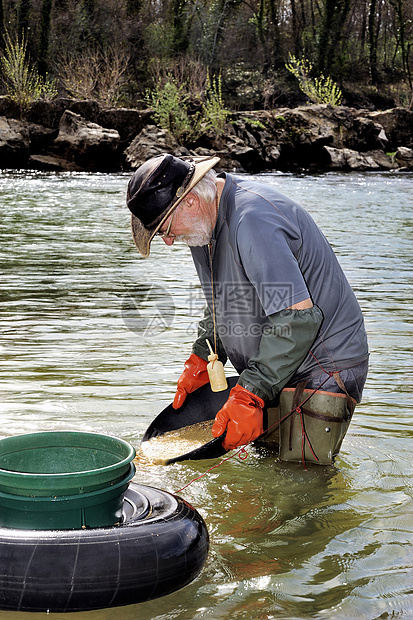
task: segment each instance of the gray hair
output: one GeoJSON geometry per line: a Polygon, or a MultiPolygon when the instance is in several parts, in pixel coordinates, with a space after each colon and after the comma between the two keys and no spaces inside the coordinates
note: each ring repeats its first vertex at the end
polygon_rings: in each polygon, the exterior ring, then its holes
{"type": "Polygon", "coordinates": [[[212,203],[215,200],[217,193],[216,179],[217,175],[215,171],[211,168],[200,180],[196,185],[192,188],[191,193],[193,193],[199,198],[203,200],[208,203],[212,203]]]}

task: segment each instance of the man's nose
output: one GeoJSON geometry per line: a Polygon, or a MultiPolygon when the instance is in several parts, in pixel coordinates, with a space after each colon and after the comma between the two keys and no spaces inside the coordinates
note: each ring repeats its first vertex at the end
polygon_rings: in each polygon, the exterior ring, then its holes
{"type": "Polygon", "coordinates": [[[165,244],[169,246],[173,245],[174,241],[174,237],[171,237],[167,236],[162,238],[165,244]]]}

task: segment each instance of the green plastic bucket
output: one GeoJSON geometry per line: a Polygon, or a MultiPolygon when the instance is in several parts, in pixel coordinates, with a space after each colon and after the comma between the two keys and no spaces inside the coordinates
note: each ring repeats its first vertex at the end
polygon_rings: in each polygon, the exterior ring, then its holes
{"type": "Polygon", "coordinates": [[[49,497],[28,497],[0,492],[0,526],[10,528],[36,530],[55,530],[89,528],[111,526],[122,521],[123,515],[122,507],[124,494],[135,472],[134,464],[130,464],[128,475],[122,480],[116,484],[100,490],[76,495],[49,497]]]}
{"type": "Polygon", "coordinates": [[[105,435],[70,431],[66,432],[46,432],[10,437],[0,440],[0,526],[33,529],[67,529],[85,527],[95,527],[112,525],[121,519],[123,495],[136,470],[133,461],[136,452],[131,445],[120,439],[105,435]]]}

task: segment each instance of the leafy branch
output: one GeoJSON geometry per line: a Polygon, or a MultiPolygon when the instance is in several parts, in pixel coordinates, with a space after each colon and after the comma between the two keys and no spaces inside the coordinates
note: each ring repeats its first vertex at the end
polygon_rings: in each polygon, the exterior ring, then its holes
{"type": "Polygon", "coordinates": [[[221,84],[221,76],[211,78],[208,71],[203,91],[200,95],[202,102],[199,109],[195,113],[192,109],[193,101],[189,93],[188,85],[183,79],[179,79],[169,71],[164,75],[158,77],[154,88],[146,92],[145,101],[153,110],[153,117],[158,126],[170,132],[180,143],[187,142],[193,142],[212,130],[217,136],[223,132],[229,113],[224,105],[221,84]]]}
{"type": "Polygon", "coordinates": [[[57,96],[57,90],[54,81],[50,80],[47,75],[43,78],[31,64],[27,54],[27,41],[25,35],[22,35],[21,41],[17,35],[12,39],[7,31],[4,36],[5,46],[4,54],[0,58],[0,65],[3,71],[2,79],[6,87],[8,98],[17,104],[20,110],[20,114],[26,111],[38,100],[49,100],[57,96]]]}
{"type": "Polygon", "coordinates": [[[313,67],[312,63],[308,59],[302,58],[300,59],[290,53],[289,56],[289,62],[285,64],[286,69],[295,76],[299,82],[299,86],[303,93],[313,102],[318,104],[323,103],[335,106],[340,105],[342,100],[342,92],[338,85],[332,80],[330,76],[326,77],[322,74],[316,77],[312,77],[313,67]]]}

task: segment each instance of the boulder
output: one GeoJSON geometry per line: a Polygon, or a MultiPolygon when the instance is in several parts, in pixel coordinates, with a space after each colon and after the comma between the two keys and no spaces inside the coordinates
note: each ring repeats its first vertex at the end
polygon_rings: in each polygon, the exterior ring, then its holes
{"type": "Polygon", "coordinates": [[[30,155],[28,163],[28,167],[35,170],[48,171],[60,172],[61,171],[82,171],[83,169],[75,164],[75,163],[64,158],[52,155],[35,155],[30,155]]]}
{"type": "Polygon", "coordinates": [[[409,170],[413,170],[413,149],[401,146],[397,149],[395,157],[396,162],[401,166],[409,170]]]}
{"type": "Polygon", "coordinates": [[[101,107],[97,101],[92,99],[93,100],[72,100],[70,104],[67,109],[74,113],[79,115],[86,120],[95,123],[99,124],[97,120],[101,109],[101,107]]]}
{"type": "MultiPolygon", "coordinates": [[[[231,125],[235,135],[230,137],[229,152],[235,163],[240,165],[242,169],[251,172],[257,172],[261,170],[276,168],[280,157],[280,141],[277,134],[273,134],[268,128],[270,121],[268,113],[264,112],[263,114],[251,112],[252,113],[239,113],[233,115],[231,125]]],[[[224,140],[228,141],[228,135],[224,140]]]]}
{"type": "Polygon", "coordinates": [[[226,149],[222,150],[217,150],[209,148],[199,147],[191,150],[189,154],[196,157],[208,157],[212,155],[220,158],[220,161],[216,168],[218,170],[224,170],[230,172],[243,172],[244,170],[237,162],[233,160],[230,154],[226,149]]]}
{"type": "Polygon", "coordinates": [[[61,118],[66,109],[70,109],[70,107],[73,103],[73,100],[68,98],[58,98],[51,101],[39,101],[35,103],[25,115],[25,119],[31,123],[43,126],[50,129],[58,130],[61,118]]]}
{"type": "Polygon", "coordinates": [[[26,122],[7,118],[3,116],[0,119],[0,168],[17,168],[26,167],[29,158],[30,136],[28,127],[26,122]]]}
{"type": "Polygon", "coordinates": [[[106,172],[120,169],[120,136],[116,130],[105,128],[95,123],[87,121],[79,115],[67,109],[61,118],[58,135],[54,142],[54,147],[58,156],[68,160],[87,171],[95,171],[106,172]]]}
{"type": "Polygon", "coordinates": [[[346,168],[346,159],[345,154],[343,149],[338,149],[334,147],[324,146],[323,148],[323,152],[325,155],[324,162],[325,160],[325,167],[334,170],[340,170],[346,168]]]}
{"type": "Polygon", "coordinates": [[[347,149],[343,149],[347,165],[350,170],[378,170],[380,167],[372,157],[354,150],[345,148],[347,149]]]}
{"type": "Polygon", "coordinates": [[[203,146],[198,146],[190,153],[202,156],[210,155],[212,154],[220,157],[220,164],[221,169],[235,172],[239,171],[258,172],[269,167],[268,161],[263,158],[264,152],[262,146],[251,132],[250,134],[246,129],[242,132],[242,138],[237,134],[232,124],[228,123],[223,134],[222,132],[217,136],[212,130],[199,139],[203,146]]]}
{"type": "Polygon", "coordinates": [[[375,160],[371,155],[361,153],[357,151],[348,148],[338,149],[334,147],[324,146],[323,150],[325,158],[326,167],[332,170],[376,170],[380,168],[379,164],[375,160]]]}
{"type": "Polygon", "coordinates": [[[41,124],[50,128],[58,129],[62,117],[67,109],[81,116],[87,121],[96,122],[101,109],[99,103],[94,100],[78,100],[65,97],[60,97],[49,101],[39,101],[35,103],[25,115],[26,119],[31,122],[41,124]]]}
{"type": "Polygon", "coordinates": [[[29,132],[30,142],[30,152],[32,153],[41,152],[49,148],[58,134],[57,130],[33,123],[27,123],[27,128],[29,132]]]}
{"type": "Polygon", "coordinates": [[[122,108],[110,108],[102,109],[98,114],[96,122],[105,127],[117,130],[122,141],[129,143],[149,124],[152,122],[152,110],[148,109],[142,110],[122,108]]]}
{"type": "Polygon", "coordinates": [[[399,167],[394,157],[389,156],[385,151],[375,150],[364,153],[364,155],[369,157],[373,159],[380,168],[384,170],[393,170],[399,167]]]}
{"type": "Polygon", "coordinates": [[[346,146],[346,139],[354,124],[354,119],[350,109],[343,107],[334,107],[326,104],[318,105],[301,106],[295,109],[277,110],[277,115],[272,118],[270,129],[277,134],[282,141],[292,147],[300,147],[304,145],[321,148],[325,145],[329,145],[339,148],[346,146]]]}
{"type": "Polygon", "coordinates": [[[381,124],[372,120],[373,119],[356,116],[353,123],[352,127],[348,130],[347,134],[344,138],[344,146],[351,149],[361,152],[365,152],[373,150],[382,149],[386,148],[389,142],[385,130],[381,124]]]}
{"type": "MultiPolygon", "coordinates": [[[[110,129],[115,129],[123,142],[130,142],[145,126],[151,122],[152,110],[148,109],[143,110],[124,108],[103,108],[96,100],[75,100],[67,98],[59,98],[49,102],[40,101],[35,104],[26,115],[26,119],[32,123],[41,124],[49,128],[58,129],[63,114],[67,110],[79,115],[84,119],[110,129]]],[[[6,111],[3,115],[7,116],[15,110],[7,100],[3,102],[0,96],[0,113],[2,108],[6,111]]]]}
{"type": "Polygon", "coordinates": [[[4,116],[8,118],[21,119],[21,112],[19,106],[14,102],[6,95],[0,95],[0,117],[4,116]]]}
{"type": "Polygon", "coordinates": [[[139,133],[126,150],[124,154],[124,161],[126,169],[135,169],[148,159],[166,152],[178,156],[189,155],[189,151],[183,147],[180,147],[170,133],[153,125],[148,125],[139,133]]]}
{"type": "Polygon", "coordinates": [[[370,112],[366,112],[364,116],[380,124],[383,128],[389,141],[386,147],[388,151],[393,152],[397,150],[397,147],[402,145],[409,148],[413,148],[413,110],[409,110],[404,108],[396,108],[387,110],[370,112]]]}
{"type": "Polygon", "coordinates": [[[266,167],[262,159],[259,149],[249,146],[242,141],[234,140],[232,144],[227,152],[232,162],[232,166],[246,171],[253,172],[259,171],[266,167]]]}
{"type": "MultiPolygon", "coordinates": [[[[272,169],[276,168],[288,170],[296,168],[311,169],[323,169],[325,160],[324,146],[329,146],[336,149],[346,149],[357,152],[366,152],[383,149],[388,141],[383,127],[376,121],[358,116],[355,110],[343,106],[337,107],[325,104],[304,106],[293,109],[278,109],[276,113],[263,111],[235,114],[234,125],[237,136],[243,140],[247,146],[255,150],[255,158],[251,158],[258,166],[261,159],[261,169],[265,168],[272,169]]],[[[347,168],[350,161],[356,166],[374,167],[374,163],[362,158],[355,158],[350,153],[346,153],[347,168]]],[[[338,165],[338,155],[334,155],[332,165],[338,165]]]]}

